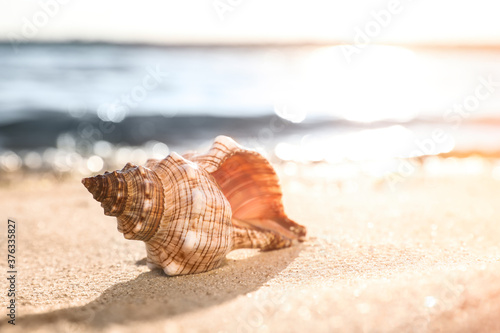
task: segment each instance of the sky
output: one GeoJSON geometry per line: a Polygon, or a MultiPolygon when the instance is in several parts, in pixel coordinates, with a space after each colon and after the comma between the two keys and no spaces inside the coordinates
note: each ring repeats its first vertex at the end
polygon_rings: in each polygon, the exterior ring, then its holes
{"type": "Polygon", "coordinates": [[[0,39],[9,41],[68,40],[169,43],[299,43],[304,42],[363,43],[367,40],[372,43],[416,44],[500,44],[500,2],[496,0],[476,0],[472,1],[448,0],[390,0],[378,1],[360,0],[348,1],[326,0],[196,0],[41,0],[36,1],[0,0],[0,39]]]}

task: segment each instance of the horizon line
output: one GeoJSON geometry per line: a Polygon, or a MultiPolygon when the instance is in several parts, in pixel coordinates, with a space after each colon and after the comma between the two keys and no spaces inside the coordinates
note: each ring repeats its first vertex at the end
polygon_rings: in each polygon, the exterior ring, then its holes
{"type": "MultiPolygon", "coordinates": [[[[73,39],[61,40],[48,40],[34,40],[14,44],[19,46],[26,45],[79,45],[102,45],[125,46],[148,47],[178,47],[191,48],[201,47],[264,47],[316,47],[350,45],[357,45],[357,44],[341,41],[295,41],[257,42],[253,41],[239,42],[171,42],[137,41],[122,41],[100,40],[73,39]]],[[[443,43],[439,42],[415,43],[392,43],[371,43],[371,45],[380,45],[402,47],[412,49],[431,49],[454,50],[496,50],[500,51],[500,43],[443,43]]],[[[0,39],[0,45],[11,45],[13,43],[7,39],[0,39]]]]}

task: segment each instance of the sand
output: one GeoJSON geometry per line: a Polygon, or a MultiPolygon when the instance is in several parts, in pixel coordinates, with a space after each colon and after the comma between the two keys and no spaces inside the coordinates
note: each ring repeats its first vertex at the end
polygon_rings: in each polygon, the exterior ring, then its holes
{"type": "Polygon", "coordinates": [[[437,177],[417,176],[406,179],[395,190],[368,177],[341,181],[317,176],[310,165],[281,174],[285,198],[285,207],[290,216],[308,228],[308,238],[306,242],[288,249],[263,253],[251,249],[232,252],[223,267],[206,273],[168,278],[162,271],[150,271],[145,265],[145,251],[142,242],[125,240],[117,231],[114,218],[104,216],[102,209],[75,177],[57,179],[32,176],[3,184],[0,190],[0,202],[2,214],[1,270],[6,273],[6,217],[14,218],[18,226],[17,237],[18,294],[16,326],[8,325],[5,310],[7,282],[2,278],[2,309],[0,331],[5,332],[287,332],[500,332],[500,182],[487,174],[469,176],[437,177]]]}

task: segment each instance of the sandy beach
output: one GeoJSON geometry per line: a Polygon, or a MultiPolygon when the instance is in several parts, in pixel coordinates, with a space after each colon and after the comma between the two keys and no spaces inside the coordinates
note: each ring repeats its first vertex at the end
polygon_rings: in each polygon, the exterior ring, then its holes
{"type": "Polygon", "coordinates": [[[365,1],[232,1],[47,1],[0,1],[0,333],[192,333],[402,333],[500,333],[500,26],[498,1],[365,1]],[[275,167],[283,194],[283,206],[275,174],[257,152],[275,167]]]}
{"type": "MultiPolygon", "coordinates": [[[[366,178],[338,181],[319,176],[313,166],[301,166],[291,171],[278,167],[283,186],[285,208],[290,217],[309,228],[307,241],[291,248],[264,253],[252,250],[239,250],[231,253],[223,267],[206,273],[168,278],[162,271],[149,271],[145,264],[145,250],[142,242],[125,240],[117,231],[115,218],[104,216],[102,209],[81,184],[78,177],[57,178],[31,176],[4,183],[0,189],[0,202],[3,219],[0,247],[5,255],[7,217],[17,222],[17,313],[15,326],[9,325],[5,313],[7,281],[2,279],[2,332],[305,332],[500,332],[500,226],[500,181],[493,178],[490,173],[434,177],[418,175],[407,179],[392,190],[384,182],[366,178]]],[[[4,275],[7,270],[6,256],[2,255],[1,268],[4,275]]]]}

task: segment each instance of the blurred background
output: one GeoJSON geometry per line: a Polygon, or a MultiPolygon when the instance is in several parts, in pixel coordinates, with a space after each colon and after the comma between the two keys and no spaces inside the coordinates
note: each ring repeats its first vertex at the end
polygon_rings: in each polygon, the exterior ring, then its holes
{"type": "Polygon", "coordinates": [[[60,175],[86,175],[121,167],[128,162],[143,163],[149,158],[163,158],[171,151],[202,150],[207,148],[216,135],[225,134],[250,147],[260,150],[292,176],[302,164],[319,165],[329,177],[354,177],[361,174],[392,180],[423,172],[435,175],[489,173],[500,180],[500,26],[498,1],[490,0],[468,1],[329,1],[325,0],[299,1],[224,0],[204,1],[53,0],[23,1],[0,0],[0,176],[4,181],[12,174],[45,173],[60,175]]]}

